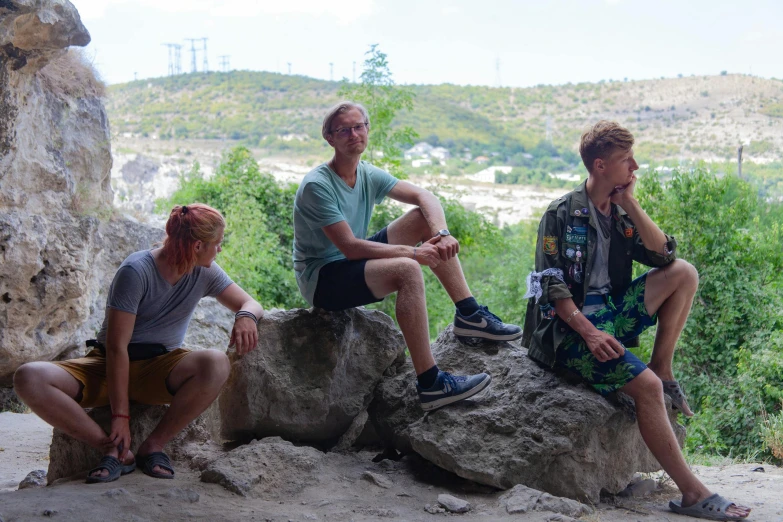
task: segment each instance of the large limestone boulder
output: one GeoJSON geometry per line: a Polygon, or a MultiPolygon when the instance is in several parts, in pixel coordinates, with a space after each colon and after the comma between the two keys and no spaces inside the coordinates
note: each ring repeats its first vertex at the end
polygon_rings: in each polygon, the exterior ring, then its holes
{"type": "MultiPolygon", "coordinates": [[[[50,451],[50,460],[47,476],[49,485],[61,478],[72,477],[83,473],[86,479],[86,472],[96,466],[102,457],[102,453],[84,443],[74,439],[58,429],[54,429],[50,451]]],[[[194,455],[198,454],[198,447],[209,442],[210,436],[205,424],[204,415],[195,420],[172,440],[164,449],[173,460],[192,461],[194,455]]],[[[167,411],[168,406],[150,406],[133,403],[130,407],[131,450],[135,452],[138,447],[149,435],[167,411]]],[[[109,406],[91,409],[87,414],[100,425],[106,433],[110,433],[111,413],[109,406]]]]}
{"type": "Polygon", "coordinates": [[[270,436],[279,436],[289,440],[329,444],[334,443],[351,425],[354,418],[367,408],[372,398],[374,389],[394,360],[404,355],[404,340],[389,316],[379,312],[360,308],[331,313],[318,309],[268,312],[259,323],[259,343],[256,349],[243,357],[233,355],[231,376],[219,399],[223,437],[230,440],[248,440],[270,436]]]}
{"type": "Polygon", "coordinates": [[[78,12],[69,0],[7,0],[0,3],[0,45],[11,70],[18,70],[29,72],[40,69],[51,59],[60,55],[64,49],[70,46],[86,46],[91,40],[89,33],[83,25],[78,12]]]}
{"type": "MultiPolygon", "coordinates": [[[[414,451],[439,466],[470,480],[504,489],[520,484],[556,495],[584,501],[598,502],[601,489],[616,493],[627,486],[635,472],[650,472],[661,468],[644,444],[636,423],[628,413],[576,380],[569,381],[540,367],[527,357],[525,350],[508,343],[470,347],[459,342],[449,326],[431,347],[440,367],[460,374],[486,372],[492,375],[493,381],[489,389],[475,398],[426,414],[420,409],[413,384],[413,369],[407,360],[393,377],[385,378],[376,390],[375,399],[370,408],[370,417],[379,435],[389,444],[404,452],[414,451]]],[[[670,419],[682,441],[685,433],[673,414],[670,419]]]]}

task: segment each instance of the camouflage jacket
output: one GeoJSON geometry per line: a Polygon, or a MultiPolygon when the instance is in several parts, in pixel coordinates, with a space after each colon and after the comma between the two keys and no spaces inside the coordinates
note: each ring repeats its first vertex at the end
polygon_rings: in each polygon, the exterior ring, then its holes
{"type": "MultiPolygon", "coordinates": [[[[536,303],[536,296],[530,298],[527,307],[522,345],[528,348],[529,357],[542,363],[553,366],[555,362],[555,352],[566,335],[573,330],[554,313],[554,301],[571,297],[579,309],[583,307],[593,267],[592,263],[597,245],[597,221],[589,210],[588,196],[585,181],[575,190],[551,202],[540,223],[535,254],[535,272],[540,273],[548,269],[547,275],[540,277],[540,297],[536,303]]],[[[650,250],[645,247],[631,219],[621,207],[611,203],[613,223],[610,236],[609,273],[612,288],[611,297],[616,302],[621,299],[632,281],[632,265],[634,260],[651,267],[665,266],[675,259],[676,239],[666,234],[668,255],[650,250]]],[[[638,347],[638,339],[625,344],[638,347]]]]}

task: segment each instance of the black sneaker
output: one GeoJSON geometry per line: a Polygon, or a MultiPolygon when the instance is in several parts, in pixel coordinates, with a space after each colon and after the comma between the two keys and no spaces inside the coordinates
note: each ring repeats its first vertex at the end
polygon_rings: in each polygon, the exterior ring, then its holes
{"type": "Polygon", "coordinates": [[[455,315],[453,332],[459,338],[480,338],[498,341],[511,341],[519,338],[523,335],[522,328],[516,325],[503,323],[502,320],[489,311],[486,306],[480,306],[479,310],[468,316],[464,316],[457,310],[455,315]]]}
{"type": "Polygon", "coordinates": [[[433,386],[428,389],[423,389],[417,384],[417,389],[423,411],[432,411],[449,404],[463,400],[475,395],[485,389],[491,383],[491,376],[485,373],[468,376],[456,376],[440,370],[438,376],[433,386]]]}

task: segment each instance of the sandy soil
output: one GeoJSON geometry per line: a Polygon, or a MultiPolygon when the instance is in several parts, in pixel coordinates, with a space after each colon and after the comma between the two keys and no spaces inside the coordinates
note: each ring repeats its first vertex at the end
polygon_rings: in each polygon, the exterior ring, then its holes
{"type": "MultiPolygon", "coordinates": [[[[329,453],[319,473],[311,477],[283,477],[279,491],[262,491],[243,498],[217,485],[200,482],[200,473],[188,469],[185,462],[176,463],[177,477],[170,481],[152,479],[137,471],[109,484],[85,485],[82,477],[45,488],[33,488],[11,491],[32,469],[46,469],[51,429],[33,414],[1,413],[0,419],[0,481],[0,518],[3,522],[53,519],[71,522],[86,520],[149,521],[158,520],[192,520],[351,521],[392,519],[417,521],[436,520],[440,517],[460,517],[465,520],[498,521],[549,521],[555,513],[543,512],[508,515],[500,499],[503,493],[459,478],[411,455],[398,461],[371,462],[377,452],[363,451],[345,454],[329,453]],[[437,496],[444,493],[468,500],[473,508],[466,514],[429,514],[424,507],[437,505],[437,496]],[[367,470],[386,479],[386,488],[362,477],[367,470]]],[[[752,521],[783,521],[783,469],[764,464],[764,472],[753,471],[755,463],[720,467],[695,466],[695,471],[706,484],[725,495],[754,507],[752,521]]],[[[596,508],[596,512],[582,519],[589,522],[650,521],[688,521],[693,519],[676,515],[667,509],[668,500],[676,498],[677,492],[670,482],[664,482],[658,491],[642,498],[606,497],[596,508]]]]}

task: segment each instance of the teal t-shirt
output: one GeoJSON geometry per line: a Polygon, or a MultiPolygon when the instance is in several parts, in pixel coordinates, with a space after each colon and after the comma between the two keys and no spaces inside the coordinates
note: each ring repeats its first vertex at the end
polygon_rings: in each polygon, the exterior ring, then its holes
{"type": "Polygon", "coordinates": [[[388,173],[364,161],[360,161],[357,167],[357,178],[355,186],[351,188],[326,164],[321,164],[306,175],[296,193],[294,207],[294,230],[293,253],[294,268],[300,290],[305,299],[312,305],[320,268],[328,263],[346,258],[325,235],[322,228],[346,220],[356,238],[366,239],[369,224],[374,206],[382,201],[399,180],[388,173]]]}

